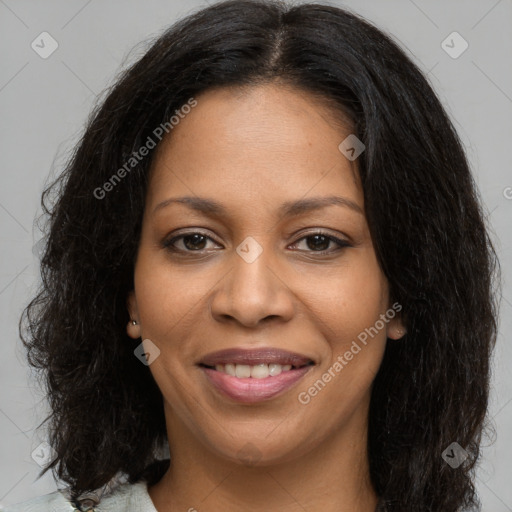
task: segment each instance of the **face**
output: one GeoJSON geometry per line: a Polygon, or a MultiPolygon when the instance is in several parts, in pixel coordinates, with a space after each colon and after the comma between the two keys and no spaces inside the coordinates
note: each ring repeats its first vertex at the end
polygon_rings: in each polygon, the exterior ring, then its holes
{"type": "Polygon", "coordinates": [[[135,288],[129,299],[130,315],[139,323],[127,326],[130,337],[143,339],[147,353],[158,354],[148,366],[163,395],[171,446],[184,434],[218,456],[236,462],[249,442],[260,463],[278,463],[311,451],[321,443],[344,434],[353,426],[366,427],[371,386],[381,362],[387,338],[399,338],[401,325],[389,299],[388,284],[378,264],[364,212],[364,198],[356,167],[337,148],[350,133],[325,104],[305,93],[275,84],[242,89],[213,89],[196,98],[197,104],[161,144],[152,167],[135,272],[135,288]]]}

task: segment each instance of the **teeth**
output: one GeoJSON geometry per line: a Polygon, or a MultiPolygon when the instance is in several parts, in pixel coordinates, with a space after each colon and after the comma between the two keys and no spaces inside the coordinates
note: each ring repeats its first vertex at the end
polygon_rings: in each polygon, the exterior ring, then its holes
{"type": "Polygon", "coordinates": [[[236,376],[236,369],[234,364],[226,364],[224,370],[222,368],[223,365],[218,365],[222,369],[218,370],[220,369],[216,366],[216,368],[218,371],[226,371],[224,372],[231,376],[236,376]]]}
{"type": "Polygon", "coordinates": [[[251,367],[250,376],[253,378],[259,379],[268,377],[270,373],[269,370],[269,366],[266,364],[258,364],[260,365],[253,366],[251,367]]]}
{"type": "Polygon", "coordinates": [[[239,378],[249,378],[251,375],[251,367],[248,365],[237,365],[239,364],[235,365],[235,376],[239,378]]]}
{"type": "Polygon", "coordinates": [[[216,370],[238,378],[251,378],[260,379],[278,375],[284,371],[289,371],[292,367],[291,365],[269,364],[248,365],[240,364],[227,364],[214,365],[216,370]]]}
{"type": "Polygon", "coordinates": [[[278,364],[271,364],[267,367],[269,367],[269,373],[271,376],[275,376],[279,375],[282,371],[282,366],[278,364]]]}

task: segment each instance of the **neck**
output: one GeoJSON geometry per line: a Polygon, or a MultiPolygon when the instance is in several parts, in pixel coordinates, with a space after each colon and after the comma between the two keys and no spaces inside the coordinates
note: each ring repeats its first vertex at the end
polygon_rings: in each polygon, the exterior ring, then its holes
{"type": "Polygon", "coordinates": [[[170,442],[170,468],[161,480],[149,489],[150,496],[158,512],[191,511],[211,511],[236,512],[240,510],[292,512],[316,511],[329,512],[375,512],[379,500],[370,481],[367,451],[367,416],[356,413],[340,430],[321,442],[316,448],[303,455],[278,464],[252,465],[232,462],[205,448],[168,409],[166,416],[170,439],[180,439],[179,443],[170,442]]]}

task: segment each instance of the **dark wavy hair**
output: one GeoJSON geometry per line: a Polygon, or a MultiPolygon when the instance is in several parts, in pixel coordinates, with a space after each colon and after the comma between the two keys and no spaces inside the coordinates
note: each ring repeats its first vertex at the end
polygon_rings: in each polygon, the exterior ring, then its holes
{"type": "Polygon", "coordinates": [[[379,263],[389,283],[392,300],[400,302],[408,333],[402,340],[387,344],[382,364],[373,384],[369,415],[368,445],[371,481],[387,510],[406,512],[474,510],[481,506],[473,483],[483,434],[492,427],[487,415],[491,357],[496,340],[499,278],[499,267],[478,195],[462,145],[450,120],[425,77],[394,41],[359,16],[340,8],[316,4],[288,5],[279,1],[234,0],[222,2],[189,15],[166,30],[136,63],[122,73],[96,108],[63,173],[44,190],[42,200],[48,234],[41,264],[42,285],[20,320],[20,331],[30,365],[38,369],[51,405],[49,440],[57,455],[47,468],[68,484],[74,495],[103,486],[121,472],[133,483],[141,480],[156,483],[170,463],[157,455],[167,441],[162,396],[150,372],[132,353],[139,342],[128,337],[125,330],[129,318],[126,301],[131,290],[149,173],[155,151],[140,160],[100,198],[93,192],[104,185],[186,101],[213,87],[250,86],[277,81],[325,99],[367,147],[356,162],[364,190],[366,214],[379,263]],[[469,456],[457,470],[447,465],[441,454],[454,441],[464,448],[469,456]]]}

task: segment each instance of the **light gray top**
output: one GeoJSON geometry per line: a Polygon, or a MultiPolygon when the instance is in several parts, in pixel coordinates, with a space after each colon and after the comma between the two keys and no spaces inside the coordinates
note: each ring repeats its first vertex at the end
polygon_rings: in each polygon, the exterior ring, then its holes
{"type": "MultiPolygon", "coordinates": [[[[142,481],[135,484],[124,483],[115,488],[111,493],[102,497],[100,503],[93,509],[98,512],[158,512],[155,507],[148,493],[146,482],[142,481]]],[[[64,493],[60,491],[55,492],[31,499],[18,504],[0,508],[0,512],[73,512],[77,510],[66,498],[64,493]]]]}

